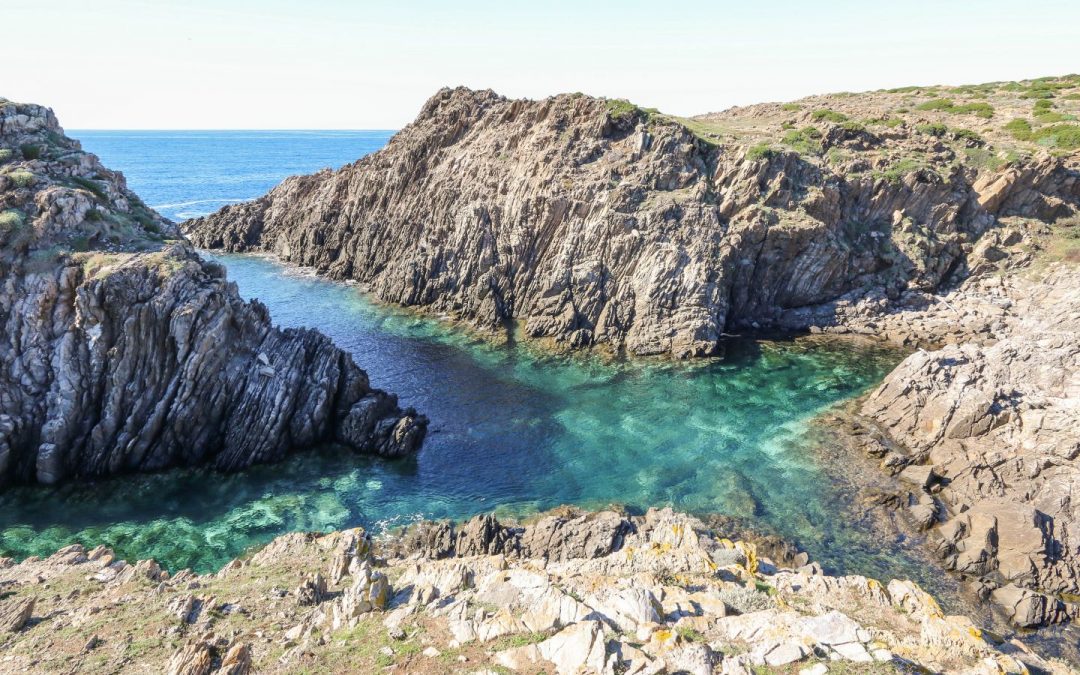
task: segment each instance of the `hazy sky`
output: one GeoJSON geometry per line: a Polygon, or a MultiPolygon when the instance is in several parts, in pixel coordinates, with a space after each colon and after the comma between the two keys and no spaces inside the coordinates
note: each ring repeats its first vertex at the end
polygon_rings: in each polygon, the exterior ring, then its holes
{"type": "Polygon", "coordinates": [[[425,99],[442,86],[459,84],[533,98],[570,91],[624,98],[674,114],[693,114],[767,100],[786,100],[814,93],[863,90],[914,84],[957,84],[1080,72],[1080,0],[959,2],[950,0],[877,2],[614,0],[348,2],[344,0],[184,0],[0,0],[3,56],[0,66],[0,96],[50,105],[66,128],[398,128],[413,118],[425,99]]]}

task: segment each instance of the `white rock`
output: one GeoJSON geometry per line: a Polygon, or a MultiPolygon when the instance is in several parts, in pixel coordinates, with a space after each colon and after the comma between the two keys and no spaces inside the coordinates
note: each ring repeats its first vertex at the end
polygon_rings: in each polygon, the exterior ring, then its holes
{"type": "Polygon", "coordinates": [[[596,672],[602,672],[605,668],[608,659],[602,624],[598,621],[583,621],[567,628],[537,646],[539,652],[543,658],[553,663],[559,675],[576,675],[583,670],[591,669],[596,672]]]}
{"type": "Polygon", "coordinates": [[[765,656],[765,663],[770,666],[782,666],[800,660],[806,656],[808,652],[806,648],[798,644],[789,642],[780,644],[768,652],[765,656]]]}

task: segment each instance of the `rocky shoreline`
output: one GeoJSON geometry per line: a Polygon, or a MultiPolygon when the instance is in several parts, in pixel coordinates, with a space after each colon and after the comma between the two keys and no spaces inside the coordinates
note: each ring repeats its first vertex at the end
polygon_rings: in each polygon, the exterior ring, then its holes
{"type": "Polygon", "coordinates": [[[227,471],[282,458],[287,452],[323,443],[338,443],[391,458],[414,451],[422,440],[427,420],[412,410],[400,410],[394,396],[370,386],[367,376],[349,356],[316,331],[275,329],[262,304],[243,302],[221,266],[202,260],[174,227],[128,190],[121,174],[109,170],[64,134],[52,112],[44,107],[0,101],[0,429],[0,483],[48,482],[203,464],[227,471]]]}
{"type": "MultiPolygon", "coordinates": [[[[1080,331],[1080,245],[1080,156],[1068,149],[1051,153],[1010,131],[1009,120],[1030,115],[1029,93],[1047,85],[1031,82],[984,85],[975,92],[943,87],[811,98],[790,105],[764,104],[691,119],[675,118],[620,102],[567,94],[539,101],[510,101],[488,91],[442,90],[385,149],[342,169],[290,179],[264,197],[182,225],[198,245],[228,250],[268,252],[336,278],[357,280],[378,299],[450,316],[498,332],[511,323],[528,336],[566,348],[600,348],[633,354],[697,355],[715,352],[727,331],[786,330],[863,335],[917,348],[864,403],[845,429],[885,473],[904,480],[882,506],[903,508],[916,529],[929,532],[933,551],[980,596],[1000,604],[1017,625],[1029,627],[1068,621],[1080,614],[1080,529],[1071,494],[1080,474],[1080,383],[1076,378],[1080,331]],[[957,126],[956,114],[934,104],[948,96],[981,100],[979,133],[957,126]]],[[[1056,92],[1080,91],[1080,80],[1050,79],[1056,92]]]]}
{"type": "Polygon", "coordinates": [[[319,671],[324,672],[493,673],[726,673],[925,672],[982,673],[1073,672],[1065,663],[1041,657],[1015,636],[998,635],[961,616],[946,615],[929,595],[909,581],[825,576],[813,562],[794,568],[777,566],[750,543],[725,539],[696,519],[664,509],[636,517],[610,511],[587,513],[569,509],[544,515],[525,525],[506,526],[488,514],[461,524],[425,521],[391,537],[372,540],[362,530],[282,536],[251,556],[234,561],[215,574],[169,573],[152,561],[121,562],[107,549],[70,546],[45,559],[0,560],[0,669],[9,672],[147,672],[182,674],[319,671]]]}

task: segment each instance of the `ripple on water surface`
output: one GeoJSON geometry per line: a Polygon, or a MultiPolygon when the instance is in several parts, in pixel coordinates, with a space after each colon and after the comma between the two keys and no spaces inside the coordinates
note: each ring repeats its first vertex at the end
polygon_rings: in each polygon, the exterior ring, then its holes
{"type": "Polygon", "coordinates": [[[904,572],[905,563],[839,515],[849,499],[807,450],[807,422],[825,407],[864,392],[899,360],[896,352],[852,343],[732,341],[721,358],[679,363],[667,361],[616,361],[540,354],[529,348],[491,345],[428,319],[371,305],[351,287],[287,269],[268,259],[251,256],[220,256],[244,296],[260,298],[282,326],[316,326],[353,354],[375,385],[399,393],[403,404],[417,407],[432,419],[431,433],[417,457],[390,463],[330,449],[296,455],[282,463],[227,476],[199,469],[52,488],[17,488],[0,495],[0,555],[46,554],[71,541],[108,544],[128,558],[154,557],[172,568],[212,569],[281,533],[298,530],[326,530],[358,524],[383,527],[421,517],[465,517],[484,511],[525,514],[567,503],[596,507],[616,503],[639,509],[665,505],[692,512],[740,515],[794,540],[834,570],[886,575],[904,572]]]}

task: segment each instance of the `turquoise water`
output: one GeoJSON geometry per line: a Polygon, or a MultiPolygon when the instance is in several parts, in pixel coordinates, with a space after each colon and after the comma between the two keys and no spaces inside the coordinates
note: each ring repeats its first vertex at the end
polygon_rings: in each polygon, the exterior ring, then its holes
{"type": "MultiPolygon", "coordinates": [[[[154,557],[171,567],[209,570],[285,531],[339,528],[359,524],[380,529],[422,517],[464,517],[491,510],[518,516],[568,503],[591,507],[619,504],[635,510],[666,505],[693,512],[737,515],[793,540],[833,570],[889,576],[918,570],[906,555],[868,533],[846,487],[821,466],[807,439],[807,423],[819,412],[870,388],[901,358],[898,353],[855,343],[731,341],[723,357],[686,363],[611,360],[545,355],[520,345],[495,346],[431,320],[370,304],[350,286],[320,279],[255,256],[219,256],[245,297],[262,299],[279,325],[317,327],[354,355],[376,386],[393,391],[431,418],[431,431],[420,454],[404,461],[386,462],[326,449],[231,476],[192,469],[55,488],[18,488],[0,494],[0,555],[45,554],[72,541],[109,544],[127,559],[154,557]]],[[[286,174],[340,164],[386,142],[377,132],[344,132],[325,137],[294,132],[101,132],[81,135],[86,147],[126,174],[145,200],[173,217],[214,209],[222,202],[257,195],[286,174]]]]}
{"type": "Polygon", "coordinates": [[[809,417],[831,404],[862,392],[896,362],[896,353],[841,343],[731,342],[723,358],[687,363],[664,361],[628,362],[546,355],[522,346],[495,346],[433,321],[371,305],[351,287],[295,272],[266,259],[252,256],[220,256],[244,295],[264,301],[279,324],[316,326],[352,353],[376,385],[397,392],[404,404],[417,407],[431,418],[430,434],[418,457],[391,463],[335,452],[298,455],[286,463],[229,476],[193,471],[107,481],[97,485],[14,490],[0,497],[0,516],[5,554],[44,553],[70,540],[110,543],[128,557],[154,556],[174,567],[214,568],[252,546],[288,530],[338,528],[359,523],[383,527],[421,517],[463,517],[493,509],[510,514],[529,513],[567,503],[596,507],[615,503],[638,509],[662,504],[697,513],[716,512],[750,518],[807,546],[815,555],[841,568],[850,567],[834,553],[836,539],[850,536],[837,512],[843,500],[802,443],[809,417]]]}

